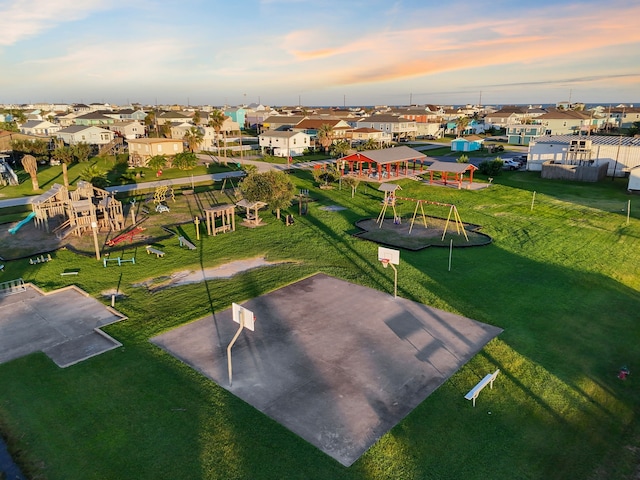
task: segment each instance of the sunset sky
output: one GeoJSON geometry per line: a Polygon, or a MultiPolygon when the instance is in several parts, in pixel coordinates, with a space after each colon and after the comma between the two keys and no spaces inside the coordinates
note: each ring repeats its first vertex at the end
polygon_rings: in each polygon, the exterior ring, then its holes
{"type": "Polygon", "coordinates": [[[608,104],[640,102],[640,1],[553,1],[521,2],[497,0],[468,2],[417,0],[392,1],[364,0],[137,0],[0,0],[0,103],[64,102],[159,103],[230,105],[257,102],[269,105],[337,105],[478,104],[543,104],[567,101],[608,104]]]}

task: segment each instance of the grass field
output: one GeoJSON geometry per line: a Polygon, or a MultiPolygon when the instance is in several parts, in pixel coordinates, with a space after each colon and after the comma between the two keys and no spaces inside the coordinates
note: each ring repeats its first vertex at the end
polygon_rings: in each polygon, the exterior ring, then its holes
{"type": "MultiPolygon", "coordinates": [[[[115,307],[130,318],[104,329],[124,346],[64,370],[39,353],[0,366],[0,428],[16,458],[32,478],[53,480],[122,479],[578,479],[637,479],[640,393],[636,372],[640,350],[638,313],[640,309],[640,201],[625,194],[626,180],[607,180],[595,185],[544,181],[534,172],[504,172],[490,188],[471,192],[402,181],[403,196],[455,204],[463,222],[479,225],[494,241],[488,246],[453,249],[451,272],[447,247],[402,252],[397,295],[504,328],[504,332],[347,469],[148,341],[154,335],[319,272],[388,292],[393,289],[393,277],[377,262],[375,243],[353,237],[356,220],[378,216],[382,196],[375,185],[361,184],[353,200],[349,189],[318,190],[307,171],[291,175],[299,188],[308,188],[313,199],[307,216],[298,217],[296,205],[290,208],[297,221],[288,228],[268,212],[262,214],[268,225],[200,239],[197,251],[182,250],[174,242],[162,241],[166,256],[161,260],[137,251],[137,264],[104,269],[97,260],[60,249],[49,263],[32,266],[25,260],[6,263],[0,281],[21,277],[47,290],[73,283],[108,303],[100,293],[117,287],[126,295],[115,307]],[[244,272],[233,277],[150,292],[133,284],[182,270],[207,267],[257,255],[294,262],[244,272]],[[483,375],[500,367],[501,373],[492,390],[484,389],[474,409],[463,396],[483,375]],[[65,268],[81,268],[76,279],[58,275],[65,268]],[[616,378],[622,365],[632,370],[626,381],[616,378]],[[338,212],[319,209],[329,204],[348,207],[338,212]],[[631,219],[627,226],[626,207],[631,197],[631,219]]],[[[193,239],[193,224],[181,227],[193,239]]],[[[427,215],[442,216],[442,212],[426,211],[427,215]]]]}

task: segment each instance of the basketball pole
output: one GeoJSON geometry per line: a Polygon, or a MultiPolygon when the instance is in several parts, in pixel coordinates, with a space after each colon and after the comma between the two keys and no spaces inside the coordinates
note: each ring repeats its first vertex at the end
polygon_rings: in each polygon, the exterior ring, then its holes
{"type": "Polygon", "coordinates": [[[232,366],[231,351],[232,347],[238,338],[244,327],[244,312],[240,312],[240,326],[227,348],[228,368],[229,382],[229,386],[232,387],[232,366]]]}

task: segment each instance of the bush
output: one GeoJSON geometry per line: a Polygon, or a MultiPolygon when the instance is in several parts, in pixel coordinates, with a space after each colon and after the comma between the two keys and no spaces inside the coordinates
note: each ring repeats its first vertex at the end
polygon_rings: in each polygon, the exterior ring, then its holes
{"type": "Polygon", "coordinates": [[[479,173],[489,176],[494,176],[498,175],[502,173],[502,169],[503,163],[499,158],[494,160],[486,160],[480,163],[478,167],[479,173]]]}

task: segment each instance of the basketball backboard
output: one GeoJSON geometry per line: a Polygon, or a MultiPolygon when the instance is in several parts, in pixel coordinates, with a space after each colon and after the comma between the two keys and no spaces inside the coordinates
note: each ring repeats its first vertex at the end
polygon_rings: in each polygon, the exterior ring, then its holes
{"type": "Polygon", "coordinates": [[[388,260],[391,264],[395,265],[399,265],[400,254],[399,250],[396,250],[384,247],[378,247],[378,261],[388,260]]]}
{"type": "Polygon", "coordinates": [[[253,312],[235,303],[232,303],[232,307],[233,321],[240,324],[242,319],[245,328],[254,331],[255,320],[253,312]]]}

